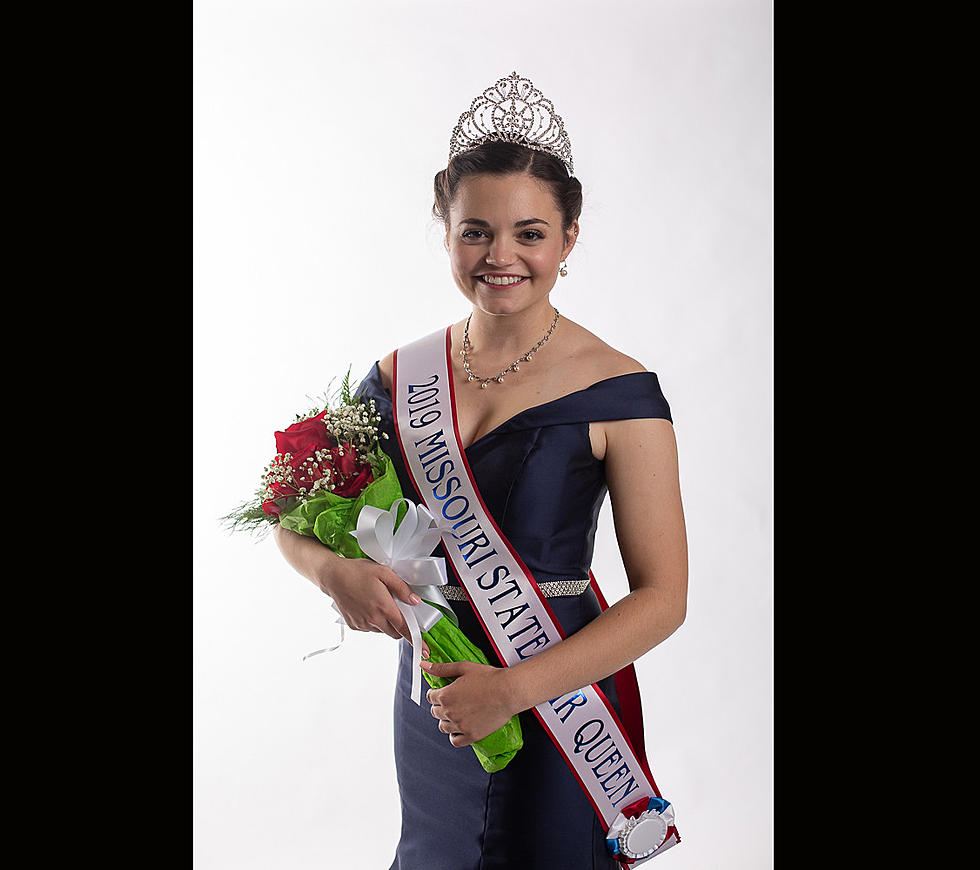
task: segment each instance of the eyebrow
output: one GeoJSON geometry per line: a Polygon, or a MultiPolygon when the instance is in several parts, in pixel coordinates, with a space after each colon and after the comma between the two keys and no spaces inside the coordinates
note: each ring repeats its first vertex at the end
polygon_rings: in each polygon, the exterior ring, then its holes
{"type": "MultiPolygon", "coordinates": [[[[543,224],[546,226],[550,226],[547,222],[542,219],[535,218],[531,218],[515,222],[514,227],[517,228],[526,226],[537,223],[543,224]]],[[[488,228],[491,225],[487,221],[475,218],[466,218],[459,223],[466,223],[488,228]]]]}

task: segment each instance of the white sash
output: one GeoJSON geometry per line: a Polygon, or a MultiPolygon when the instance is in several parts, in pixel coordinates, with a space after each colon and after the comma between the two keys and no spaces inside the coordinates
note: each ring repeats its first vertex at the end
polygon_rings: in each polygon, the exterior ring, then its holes
{"type": "MultiPolygon", "coordinates": [[[[442,536],[445,552],[501,661],[510,666],[561,642],[565,634],[528,570],[484,505],[461,446],[457,425],[450,364],[451,338],[447,327],[395,351],[392,384],[395,429],[407,470],[424,504],[445,529],[442,536]]],[[[650,842],[652,824],[633,837],[634,844],[650,841],[648,853],[625,861],[633,867],[679,842],[672,826],[673,808],[663,801],[638,758],[608,699],[595,684],[535,706],[534,712],[575,775],[607,829],[636,827],[634,818],[623,818],[622,811],[646,796],[659,806],[667,805],[663,813],[650,812],[665,835],[650,842]]]]}

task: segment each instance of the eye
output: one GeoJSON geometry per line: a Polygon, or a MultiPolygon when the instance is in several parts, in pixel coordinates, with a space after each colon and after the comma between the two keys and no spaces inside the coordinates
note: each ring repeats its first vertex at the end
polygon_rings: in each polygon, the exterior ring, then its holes
{"type": "Polygon", "coordinates": [[[465,239],[472,239],[477,238],[473,234],[478,233],[482,235],[482,230],[471,229],[470,230],[466,230],[461,233],[461,237],[465,239]]]}
{"type": "Polygon", "coordinates": [[[527,230],[520,235],[525,238],[531,240],[537,240],[545,238],[544,234],[537,230],[527,230]]]}

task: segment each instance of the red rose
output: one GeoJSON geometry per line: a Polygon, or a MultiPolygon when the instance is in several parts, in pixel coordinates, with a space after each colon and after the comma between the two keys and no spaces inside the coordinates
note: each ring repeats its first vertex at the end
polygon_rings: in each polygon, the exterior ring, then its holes
{"type": "Polygon", "coordinates": [[[315,416],[292,424],[283,431],[275,431],[276,448],[279,453],[284,453],[288,452],[295,455],[308,448],[322,449],[328,447],[335,442],[322,421],[328,410],[324,410],[315,416]]]}
{"type": "Polygon", "coordinates": [[[339,474],[345,477],[348,477],[356,472],[358,468],[356,452],[350,443],[346,443],[337,447],[330,448],[329,452],[330,456],[330,462],[339,474]],[[341,451],[344,453],[341,457],[341,451]]]}
{"type": "Polygon", "coordinates": [[[308,494],[316,481],[325,476],[322,469],[324,465],[336,465],[333,461],[333,453],[337,448],[331,448],[329,459],[325,458],[318,461],[313,454],[319,449],[311,446],[293,454],[288,464],[293,471],[293,482],[296,487],[305,489],[308,494]]]}
{"type": "Polygon", "coordinates": [[[267,500],[262,503],[262,508],[265,514],[269,516],[279,517],[281,513],[281,510],[279,506],[275,501],[267,500]]]}
{"type": "Polygon", "coordinates": [[[334,480],[336,485],[333,493],[339,496],[352,498],[356,496],[374,479],[370,464],[358,465],[357,461],[356,452],[351,444],[347,443],[330,449],[331,462],[336,470],[334,480]],[[339,455],[342,448],[343,456],[339,455]]]}
{"type": "Polygon", "coordinates": [[[350,478],[342,484],[338,484],[334,490],[334,494],[344,497],[354,498],[370,483],[373,481],[373,474],[370,466],[366,465],[361,467],[356,476],[350,478]]]}
{"type": "Polygon", "coordinates": [[[274,494],[262,503],[262,509],[267,515],[280,517],[281,509],[275,500],[298,495],[298,490],[290,484],[276,481],[268,484],[266,488],[274,494]]]}
{"type": "MultiPolygon", "coordinates": [[[[354,498],[374,479],[370,464],[358,465],[356,452],[350,443],[327,448],[327,455],[317,462],[314,455],[317,449],[324,449],[324,445],[317,448],[312,439],[318,434],[315,428],[300,429],[298,436],[296,428],[300,423],[288,428],[285,433],[277,432],[277,444],[281,452],[291,452],[289,464],[294,485],[276,482],[269,485],[275,499],[299,494],[298,489],[303,487],[309,495],[315,482],[325,476],[324,471],[332,466],[331,480],[334,485],[333,493],[341,497],[354,498]],[[309,445],[296,450],[282,449],[286,441],[280,441],[280,435],[294,444],[300,444],[304,438],[310,441],[309,445]]],[[[281,511],[275,501],[270,499],[262,503],[265,514],[278,517],[281,511]]]]}

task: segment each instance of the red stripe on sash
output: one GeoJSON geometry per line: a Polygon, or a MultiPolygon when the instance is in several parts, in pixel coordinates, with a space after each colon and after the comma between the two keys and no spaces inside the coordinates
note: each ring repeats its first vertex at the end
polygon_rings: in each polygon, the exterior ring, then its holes
{"type": "MultiPolygon", "coordinates": [[[[631,663],[615,673],[614,680],[620,704],[625,735],[632,745],[634,752],[658,798],[662,796],[654,780],[645,755],[645,743],[641,700],[634,665],[631,663]]],[[[609,609],[607,603],[591,570],[589,574],[592,588],[598,600],[602,611],[609,609]]]]}

